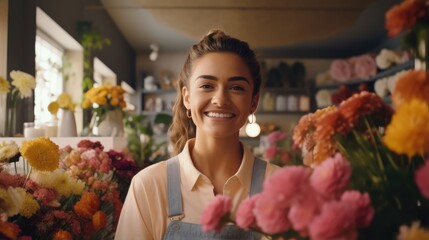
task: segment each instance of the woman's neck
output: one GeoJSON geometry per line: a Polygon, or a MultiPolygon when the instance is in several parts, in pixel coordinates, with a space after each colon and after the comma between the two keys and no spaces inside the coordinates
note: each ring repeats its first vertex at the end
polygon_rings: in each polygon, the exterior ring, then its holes
{"type": "Polygon", "coordinates": [[[241,164],[243,156],[243,148],[240,143],[238,137],[224,138],[219,138],[199,137],[197,136],[193,145],[190,150],[191,157],[194,164],[197,169],[212,180],[220,178],[226,180],[237,172],[241,164]]]}

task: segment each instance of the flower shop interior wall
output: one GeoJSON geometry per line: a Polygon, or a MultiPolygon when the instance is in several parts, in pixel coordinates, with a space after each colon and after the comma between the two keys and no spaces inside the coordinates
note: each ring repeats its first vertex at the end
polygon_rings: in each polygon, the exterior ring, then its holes
{"type": "MultiPolygon", "coordinates": [[[[133,87],[135,84],[135,54],[133,50],[107,14],[103,11],[99,9],[89,7],[89,1],[67,1],[63,2],[44,0],[33,1],[29,0],[19,1],[6,1],[2,0],[2,4],[8,3],[4,9],[2,5],[2,11],[7,10],[8,14],[4,15],[8,20],[1,23],[7,23],[8,34],[6,35],[7,39],[7,62],[4,66],[6,70],[5,73],[1,73],[5,78],[9,79],[8,73],[13,70],[20,70],[34,75],[35,71],[35,38],[37,26],[36,21],[36,8],[39,7],[70,35],[77,41],[79,41],[77,29],[77,22],[83,20],[91,21],[93,24],[103,35],[111,40],[112,44],[101,51],[95,51],[93,56],[100,59],[114,71],[118,77],[118,82],[124,81],[133,87]]],[[[30,100],[20,104],[17,109],[24,109],[17,112],[17,131],[22,133],[23,127],[23,122],[30,122],[34,120],[34,109],[33,97],[30,100]]],[[[54,34],[48,31],[46,34],[54,34]]]]}
{"type": "MultiPolygon", "coordinates": [[[[7,20],[8,14],[7,12],[8,0],[0,0],[0,52],[5,53],[7,52],[7,20]]],[[[7,72],[6,68],[7,64],[6,65],[7,59],[7,54],[1,54],[0,57],[0,76],[6,76],[6,72],[7,72]]],[[[6,96],[0,96],[0,109],[5,109],[6,105],[6,96]]],[[[0,132],[4,131],[5,118],[0,118],[0,132]]],[[[0,114],[4,115],[4,112],[1,111],[0,114]]]]}

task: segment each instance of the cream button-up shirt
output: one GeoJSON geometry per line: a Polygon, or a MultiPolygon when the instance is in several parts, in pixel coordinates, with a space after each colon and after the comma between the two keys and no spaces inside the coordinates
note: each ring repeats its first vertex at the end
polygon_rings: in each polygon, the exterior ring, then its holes
{"type": "MultiPolygon", "coordinates": [[[[167,176],[166,161],[162,161],[144,169],[134,176],[122,209],[115,237],[116,240],[149,239],[154,239],[158,240],[162,239],[170,221],[168,217],[167,176]]],[[[191,159],[189,149],[190,141],[195,141],[191,138],[186,144],[183,150],[178,156],[180,164],[181,189],[183,201],[184,218],[180,221],[198,224],[200,224],[201,215],[204,209],[210,201],[214,199],[213,185],[209,179],[195,168],[191,159]]],[[[249,197],[252,170],[254,157],[249,148],[242,144],[244,150],[243,159],[240,167],[236,174],[229,178],[225,183],[223,187],[223,195],[231,196],[233,203],[233,213],[241,201],[249,197]]],[[[266,177],[271,175],[278,167],[271,164],[267,164],[266,173],[266,177]]]]}

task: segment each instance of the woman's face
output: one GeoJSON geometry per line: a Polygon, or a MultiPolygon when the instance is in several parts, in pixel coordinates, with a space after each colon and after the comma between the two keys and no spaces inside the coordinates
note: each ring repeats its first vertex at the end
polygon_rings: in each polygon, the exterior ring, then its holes
{"type": "Polygon", "coordinates": [[[197,128],[197,134],[203,133],[216,137],[230,136],[237,133],[247,120],[248,116],[256,110],[257,104],[259,99],[259,95],[253,97],[253,80],[247,66],[241,58],[236,54],[224,52],[218,53],[210,53],[205,55],[193,63],[191,76],[188,80],[189,88],[184,87],[182,91],[185,107],[191,110],[192,118],[197,128]]]}

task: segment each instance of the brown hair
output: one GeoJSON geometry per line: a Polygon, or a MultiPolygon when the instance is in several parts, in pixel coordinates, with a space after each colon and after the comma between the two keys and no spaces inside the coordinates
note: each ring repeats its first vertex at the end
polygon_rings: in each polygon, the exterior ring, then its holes
{"type": "Polygon", "coordinates": [[[170,142],[173,146],[173,154],[176,155],[181,152],[188,139],[195,137],[196,127],[192,120],[186,116],[187,109],[185,108],[181,92],[182,87],[187,86],[188,88],[188,80],[192,73],[192,63],[206,54],[216,52],[230,52],[236,54],[242,58],[248,67],[254,82],[253,96],[259,93],[261,82],[260,67],[255,55],[254,51],[250,49],[249,45],[245,42],[227,35],[222,30],[215,30],[210,32],[198,43],[192,46],[181,72],[179,75],[177,84],[178,92],[175,103],[173,107],[173,121],[169,129],[170,142]]]}

